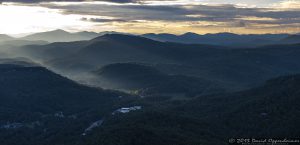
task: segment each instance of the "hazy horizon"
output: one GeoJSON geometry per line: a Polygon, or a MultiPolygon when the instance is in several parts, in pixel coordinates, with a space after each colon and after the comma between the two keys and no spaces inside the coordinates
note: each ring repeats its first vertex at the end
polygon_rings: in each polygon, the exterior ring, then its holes
{"type": "Polygon", "coordinates": [[[95,33],[113,32],[120,33],[137,35],[150,34],[168,34],[179,35],[183,35],[187,33],[194,33],[199,35],[216,34],[222,34],[227,33],[241,35],[257,35],[274,34],[285,34],[292,35],[296,35],[300,34],[298,32],[290,33],[264,33],[260,34],[244,33],[237,33],[229,32],[223,31],[225,32],[207,33],[199,33],[188,31],[180,33],[161,33],[157,32],[141,33],[131,33],[116,31],[98,31],[100,32],[94,31],[83,31],[85,30],[79,31],[70,31],[62,29],[54,29],[52,30],[42,31],[31,33],[10,34],[0,33],[0,35],[6,35],[15,38],[21,38],[35,34],[40,33],[51,32],[55,31],[60,30],[70,33],[88,32],[95,33]]]}

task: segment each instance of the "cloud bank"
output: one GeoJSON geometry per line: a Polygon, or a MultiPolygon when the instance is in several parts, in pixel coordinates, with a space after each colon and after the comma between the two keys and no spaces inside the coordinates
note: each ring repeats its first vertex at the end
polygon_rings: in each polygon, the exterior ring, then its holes
{"type": "Polygon", "coordinates": [[[79,21],[90,23],[94,27],[90,29],[97,31],[104,27],[115,30],[126,31],[141,33],[150,31],[157,32],[170,32],[179,33],[187,31],[195,31],[201,33],[207,33],[206,31],[216,32],[229,31],[240,33],[286,33],[299,32],[300,22],[300,0],[288,0],[284,1],[272,0],[265,0],[271,3],[267,6],[261,7],[238,3],[240,2],[252,4],[254,2],[259,3],[258,0],[247,0],[226,2],[226,0],[219,0],[214,2],[224,3],[226,4],[211,4],[204,0],[183,0],[155,1],[143,0],[143,2],[134,0],[104,0],[105,2],[98,0],[94,1],[72,0],[63,0],[66,2],[55,2],[43,0],[33,0],[29,1],[15,0],[6,0],[10,2],[25,2],[18,5],[26,5],[42,7],[53,10],[57,10],[61,14],[66,16],[73,15],[80,17],[79,21]]]}

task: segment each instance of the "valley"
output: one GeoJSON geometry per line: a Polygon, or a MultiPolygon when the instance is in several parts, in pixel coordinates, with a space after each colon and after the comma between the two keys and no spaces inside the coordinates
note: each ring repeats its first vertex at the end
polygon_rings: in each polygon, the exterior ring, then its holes
{"type": "MultiPolygon", "coordinates": [[[[199,145],[228,144],[228,139],[238,137],[278,137],[285,136],[297,138],[300,133],[298,129],[300,120],[299,116],[300,50],[300,41],[295,43],[295,36],[289,36],[284,40],[293,38],[293,42],[267,45],[250,48],[224,45],[200,44],[188,44],[173,42],[156,41],[156,39],[142,36],[116,33],[99,35],[86,33],[95,38],[64,42],[53,42],[53,33],[58,33],[62,36],[65,32],[57,30],[45,35],[47,40],[38,40],[34,39],[23,41],[15,40],[5,36],[1,42],[0,77],[0,140],[6,145],[132,145],[199,145]]],[[[284,39],[282,35],[269,35],[258,37],[277,38],[284,39]]],[[[214,37],[224,38],[216,33],[214,37]]],[[[66,37],[72,38],[68,35],[76,35],[67,33],[66,37]]],[[[42,38],[41,34],[37,34],[38,38],[42,38]]]]}

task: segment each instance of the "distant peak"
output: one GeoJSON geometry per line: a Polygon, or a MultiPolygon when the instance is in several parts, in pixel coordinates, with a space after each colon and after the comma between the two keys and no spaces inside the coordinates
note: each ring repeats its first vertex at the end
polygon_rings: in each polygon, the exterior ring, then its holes
{"type": "Polygon", "coordinates": [[[82,33],[90,33],[90,31],[79,31],[82,33]]]}
{"type": "Polygon", "coordinates": [[[61,29],[55,29],[57,30],[49,31],[50,32],[63,33],[70,33],[66,31],[61,29]]]}
{"type": "Polygon", "coordinates": [[[139,36],[134,35],[120,34],[107,34],[97,37],[96,38],[91,40],[92,41],[110,40],[114,41],[130,43],[143,43],[147,42],[152,43],[155,41],[153,40],[139,36]]]}
{"type": "Polygon", "coordinates": [[[109,34],[105,34],[94,39],[100,39],[104,38],[115,39],[130,38],[143,38],[138,36],[132,35],[118,34],[113,34],[107,33],[109,34]]]}
{"type": "Polygon", "coordinates": [[[57,29],[52,31],[61,32],[68,32],[62,29],[57,29]]]}
{"type": "Polygon", "coordinates": [[[155,33],[144,33],[146,34],[142,34],[145,35],[158,35],[155,33]]]}
{"type": "Polygon", "coordinates": [[[215,33],[218,34],[233,34],[235,33],[226,32],[223,32],[219,33],[215,33]]]}
{"type": "Polygon", "coordinates": [[[287,37],[293,38],[297,38],[295,37],[299,38],[300,36],[300,35],[292,34],[294,35],[290,35],[287,37]]]}
{"type": "MultiPolygon", "coordinates": [[[[54,34],[52,33],[57,34],[63,34],[70,33],[66,31],[61,29],[55,29],[57,30],[48,31],[40,32],[32,34],[33,35],[37,35],[50,33],[54,34]]],[[[31,36],[30,34],[29,36],[31,36]]]]}
{"type": "Polygon", "coordinates": [[[4,34],[0,34],[0,36],[4,36],[9,37],[11,36],[4,34]]]}
{"type": "Polygon", "coordinates": [[[1,39],[12,39],[15,38],[8,35],[4,34],[0,34],[1,39]]]}
{"type": "Polygon", "coordinates": [[[297,35],[293,34],[295,35],[290,35],[287,37],[282,40],[295,40],[300,41],[300,35],[297,35]]]}
{"type": "Polygon", "coordinates": [[[237,34],[227,32],[223,32],[221,33],[209,33],[205,35],[221,35],[219,36],[224,35],[222,36],[226,35],[228,36],[231,35],[229,36],[235,35],[239,35],[237,34]]]}
{"type": "Polygon", "coordinates": [[[75,33],[95,33],[97,32],[87,31],[82,31],[78,32],[75,33]]]}
{"type": "Polygon", "coordinates": [[[199,35],[199,34],[191,32],[187,32],[187,33],[182,34],[184,35],[199,35]]]}
{"type": "Polygon", "coordinates": [[[108,38],[121,37],[124,35],[122,34],[111,34],[107,33],[109,34],[105,34],[97,38],[108,38]]]}

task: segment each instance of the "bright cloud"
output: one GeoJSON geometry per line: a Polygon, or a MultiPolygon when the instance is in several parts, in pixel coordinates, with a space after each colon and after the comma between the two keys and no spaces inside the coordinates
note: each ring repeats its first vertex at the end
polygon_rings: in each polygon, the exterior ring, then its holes
{"type": "MultiPolygon", "coordinates": [[[[77,31],[90,30],[99,32],[107,30],[112,31],[118,31],[134,33],[164,32],[169,33],[183,33],[189,31],[200,33],[228,32],[241,33],[284,33],[282,32],[292,33],[299,32],[300,22],[300,0],[287,0],[283,1],[279,0],[222,0],[162,0],[141,0],[137,1],[125,0],[106,0],[78,2],[77,0],[73,0],[73,2],[56,2],[28,3],[5,3],[0,6],[0,16],[1,20],[0,27],[0,33],[6,33],[10,34],[21,33],[28,33],[58,29],[63,29],[71,31],[77,31]]],[[[44,0],[37,0],[40,2],[44,0]]]]}
{"type": "Polygon", "coordinates": [[[277,3],[273,4],[273,7],[277,8],[290,9],[300,9],[300,0],[283,0],[285,1],[281,1],[277,3]]]}
{"type": "Polygon", "coordinates": [[[64,15],[58,10],[41,7],[33,6],[8,5],[0,5],[0,17],[1,21],[0,26],[0,33],[13,34],[24,33],[28,33],[51,30],[60,28],[63,29],[71,29],[75,28],[82,29],[91,26],[90,23],[87,23],[80,20],[81,16],[79,15],[64,15]]]}

